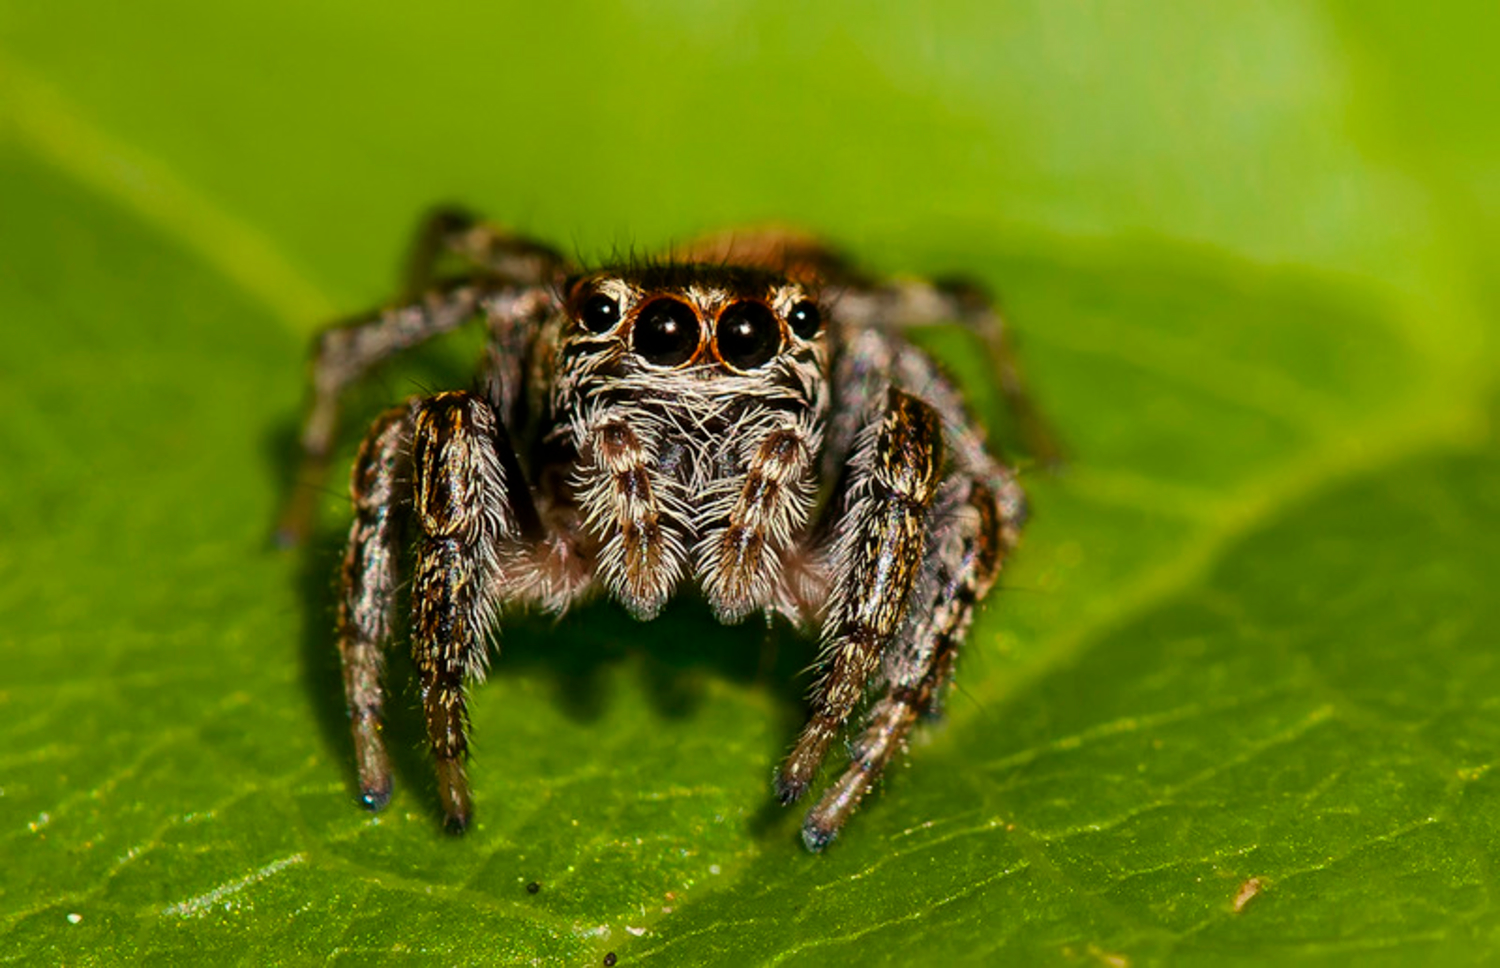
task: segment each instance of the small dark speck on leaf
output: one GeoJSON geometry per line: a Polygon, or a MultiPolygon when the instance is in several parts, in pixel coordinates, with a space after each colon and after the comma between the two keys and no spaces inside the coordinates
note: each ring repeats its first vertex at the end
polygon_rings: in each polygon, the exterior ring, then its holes
{"type": "Polygon", "coordinates": [[[540,883],[534,881],[526,884],[526,891],[530,894],[536,894],[540,891],[541,887],[540,883]]]}
{"type": "Polygon", "coordinates": [[[617,963],[617,955],[613,952],[609,952],[604,956],[603,963],[606,968],[611,968],[617,963]]]}

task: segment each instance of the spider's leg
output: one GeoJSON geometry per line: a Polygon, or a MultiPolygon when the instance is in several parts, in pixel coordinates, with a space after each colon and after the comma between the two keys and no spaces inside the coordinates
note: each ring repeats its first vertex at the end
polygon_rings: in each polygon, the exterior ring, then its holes
{"type": "Polygon", "coordinates": [[[959,646],[966,635],[976,605],[990,588],[1006,555],[1015,544],[1025,509],[1024,499],[1012,475],[984,458],[974,470],[954,472],[944,484],[934,512],[937,523],[912,599],[910,615],[900,637],[885,659],[886,694],[871,708],[864,731],[852,745],[850,764],[805,818],[803,840],[810,850],[819,851],[835,836],[877,780],[919,717],[936,713],[942,691],[950,679],[959,646]]]}
{"type": "Polygon", "coordinates": [[[341,574],[341,590],[338,619],[338,639],[353,736],[362,802],[371,809],[381,809],[390,797],[392,782],[390,763],[381,734],[384,694],[382,685],[383,653],[391,638],[393,601],[398,584],[403,519],[408,505],[406,453],[410,427],[405,406],[385,412],[372,426],[359,452],[351,476],[351,491],[355,512],[341,574]]]}
{"type": "Polygon", "coordinates": [[[345,389],[364,377],[375,365],[434,336],[455,329],[477,314],[479,293],[473,286],[457,286],[446,292],[434,292],[411,304],[385,309],[372,316],[326,330],[316,338],[312,367],[311,399],[301,431],[302,465],[298,475],[299,486],[292,494],[278,527],[278,542],[288,546],[305,538],[316,485],[322,480],[338,426],[340,399],[345,389]]]}
{"type": "Polygon", "coordinates": [[[843,519],[838,524],[831,565],[836,581],[824,621],[824,674],[816,686],[811,717],[776,777],[778,796],[786,804],[804,795],[830,745],[864,695],[865,685],[903,625],[914,585],[927,550],[930,508],[938,490],[944,457],[942,417],[931,405],[897,388],[890,387],[880,417],[862,433],[851,463],[853,472],[843,519]]]}
{"type": "Polygon", "coordinates": [[[902,279],[871,285],[859,280],[848,281],[839,289],[838,308],[843,318],[856,325],[890,331],[956,322],[976,335],[983,343],[1002,395],[1015,420],[1026,451],[1041,464],[1055,470],[1065,462],[1066,454],[1054,430],[1034,401],[1024,380],[1007,326],[993,300],[978,284],[962,281],[931,282],[918,279],[902,279]]]}
{"type": "Polygon", "coordinates": [[[550,285],[559,281],[568,261],[554,249],[536,241],[513,234],[459,207],[442,207],[429,212],[420,224],[409,253],[405,278],[406,296],[413,300],[436,284],[438,279],[451,275],[466,277],[483,276],[509,284],[550,285]]]}
{"type": "Polygon", "coordinates": [[[323,331],[315,340],[311,374],[311,392],[300,438],[302,458],[294,487],[280,516],[276,534],[277,543],[287,547],[302,542],[310,531],[317,490],[326,475],[327,463],[337,435],[341,398],[345,390],[367,375],[375,365],[451,330],[483,315],[497,339],[520,346],[552,306],[555,296],[551,285],[459,281],[428,291],[410,302],[323,331]]]}
{"type": "Polygon", "coordinates": [[[466,679],[484,674],[488,641],[494,623],[502,558],[536,514],[523,483],[508,479],[517,465],[504,427],[486,401],[470,393],[447,393],[412,404],[411,462],[413,514],[420,529],[412,588],[412,650],[420,678],[429,742],[435,760],[438,788],[447,828],[457,833],[466,828],[473,812],[465,770],[467,743],[466,679]]]}
{"type": "Polygon", "coordinates": [[[336,436],[341,394],[379,363],[482,315],[505,352],[524,345],[527,337],[555,300],[556,290],[570,267],[566,259],[546,245],[506,233],[457,209],[441,209],[430,214],[419,227],[408,262],[405,294],[397,305],[325,330],[314,341],[310,398],[301,433],[302,460],[293,489],[279,519],[275,539],[284,547],[302,542],[311,529],[315,495],[326,474],[326,464],[336,436]]]}

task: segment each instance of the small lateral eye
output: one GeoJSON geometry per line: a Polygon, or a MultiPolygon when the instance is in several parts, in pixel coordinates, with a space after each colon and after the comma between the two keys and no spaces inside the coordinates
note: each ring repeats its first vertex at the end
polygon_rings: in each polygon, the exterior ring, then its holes
{"type": "Polygon", "coordinates": [[[659,366],[670,367],[685,363],[695,355],[700,342],[700,328],[697,315],[689,306],[675,299],[661,298],[652,301],[640,310],[633,327],[632,344],[634,351],[648,362],[659,366]]]}
{"type": "Polygon", "coordinates": [[[788,315],[788,321],[793,332],[802,339],[810,339],[817,334],[821,325],[821,314],[816,304],[809,300],[801,300],[793,306],[788,315]]]}
{"type": "Polygon", "coordinates": [[[738,370],[750,370],[762,366],[779,352],[781,344],[780,326],[771,310],[758,302],[738,302],[727,307],[719,316],[715,336],[719,357],[729,366],[738,370]]]}
{"type": "Polygon", "coordinates": [[[579,321],[588,330],[595,333],[603,333],[609,331],[620,321],[620,309],[617,300],[603,293],[595,293],[584,302],[579,314],[579,321]]]}

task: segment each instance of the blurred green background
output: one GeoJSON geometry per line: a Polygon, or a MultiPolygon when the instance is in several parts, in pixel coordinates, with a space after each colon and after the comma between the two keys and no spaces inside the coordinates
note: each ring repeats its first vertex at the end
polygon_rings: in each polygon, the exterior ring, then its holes
{"type": "MultiPolygon", "coordinates": [[[[1365,3],[800,5],[665,2],[496,5],[81,3],[0,3],[0,961],[28,964],[601,964],[904,964],[1485,963],[1500,955],[1497,611],[1490,584],[1500,526],[1500,454],[1494,437],[1500,141],[1494,5],[1365,3]],[[413,714],[394,714],[399,792],[379,817],[355,808],[328,595],[347,505],[333,488],[318,541],[295,554],[271,551],[266,535],[289,479],[307,339],[321,324],[386,300],[415,220],[435,202],[458,202],[591,259],[744,223],[783,221],[823,233],[880,271],[973,275],[1002,294],[1035,389],[1076,456],[1065,476],[1027,475],[1038,515],[965,652],[950,707],[823,857],[801,852],[795,815],[770,804],[769,773],[798,725],[808,647],[780,629],[719,628],[690,604],[647,626],[603,605],[554,623],[520,617],[475,702],[477,827],[461,840],[442,837],[413,714]]],[[[377,380],[355,409],[466,377],[461,339],[377,380]]],[[[971,345],[952,332],[932,339],[989,420],[999,404],[971,345]]],[[[395,663],[396,707],[412,705],[409,678],[395,663]]]]}

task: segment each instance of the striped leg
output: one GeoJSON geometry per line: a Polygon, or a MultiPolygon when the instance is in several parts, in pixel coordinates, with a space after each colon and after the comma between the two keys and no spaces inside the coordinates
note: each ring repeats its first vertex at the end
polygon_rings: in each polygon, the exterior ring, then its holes
{"type": "Polygon", "coordinates": [[[517,516],[508,493],[503,449],[509,451],[509,441],[489,404],[469,393],[445,393],[412,405],[412,477],[415,517],[420,527],[412,592],[412,650],[420,678],[429,741],[436,767],[439,793],[447,827],[455,833],[466,829],[473,811],[465,770],[468,730],[465,688],[467,678],[482,676],[487,663],[487,647],[497,604],[494,598],[504,544],[518,534],[517,516]]]}
{"type": "Polygon", "coordinates": [[[338,626],[338,637],[347,702],[350,714],[362,802],[371,809],[380,809],[388,801],[392,786],[390,763],[381,734],[384,696],[382,678],[384,651],[391,637],[393,600],[399,580],[402,520],[408,510],[408,496],[402,492],[408,474],[404,458],[410,429],[405,406],[384,413],[373,425],[360,450],[351,474],[351,494],[355,512],[342,571],[338,626]]]}
{"type": "Polygon", "coordinates": [[[508,232],[462,209],[447,207],[430,211],[420,225],[409,254],[406,273],[406,296],[414,300],[449,273],[463,277],[481,275],[505,282],[526,285],[546,285],[554,283],[559,269],[568,262],[551,247],[508,232]]]}
{"type": "Polygon", "coordinates": [[[294,490],[289,495],[277,525],[276,542],[286,548],[305,540],[312,526],[315,497],[324,479],[338,429],[340,402],[345,390],[367,374],[378,363],[463,324],[479,310],[479,293],[473,287],[461,286],[442,292],[435,292],[412,304],[385,310],[369,318],[326,330],[317,338],[312,366],[311,396],[301,434],[302,457],[294,490]]]}
{"type": "Polygon", "coordinates": [[[1018,488],[1007,475],[983,479],[955,476],[943,490],[954,494],[957,506],[943,509],[941,529],[935,534],[912,602],[913,613],[899,642],[885,661],[887,691],[869,712],[865,730],[852,745],[850,765],[808,814],[803,827],[804,841],[810,850],[821,850],[837,833],[879,777],[919,717],[935,713],[978,602],[989,589],[1018,532],[1020,517],[1024,512],[1018,488]]]}
{"type": "Polygon", "coordinates": [[[991,369],[1022,438],[1021,442],[1035,460],[1049,469],[1061,468],[1067,457],[1058,436],[1032,398],[1022,374],[1009,329],[991,297],[977,284],[956,280],[938,283],[915,279],[906,279],[882,284],[854,283],[841,295],[840,307],[845,319],[861,325],[886,330],[898,330],[956,322],[976,335],[983,342],[991,369]]]}
{"type": "Polygon", "coordinates": [[[889,389],[883,415],[856,451],[848,506],[832,556],[836,584],[824,625],[826,670],[816,689],[813,714],[777,776],[778,796],[787,804],[804,795],[831,743],[864,696],[865,684],[900,631],[927,546],[928,512],[937,491],[944,454],[941,418],[930,405],[898,389],[889,389]]]}
{"type": "Polygon", "coordinates": [[[313,523],[313,507],[337,433],[343,392],[366,376],[376,365],[483,315],[510,357],[553,302],[554,289],[566,271],[567,261],[547,246],[503,232],[462,213],[443,209],[430,215],[419,229],[407,270],[406,290],[400,304],[322,331],[315,340],[311,367],[312,387],[300,439],[302,455],[296,487],[289,496],[278,521],[276,539],[281,546],[293,546],[306,539],[313,523]],[[451,262],[453,272],[440,275],[451,262]]]}

